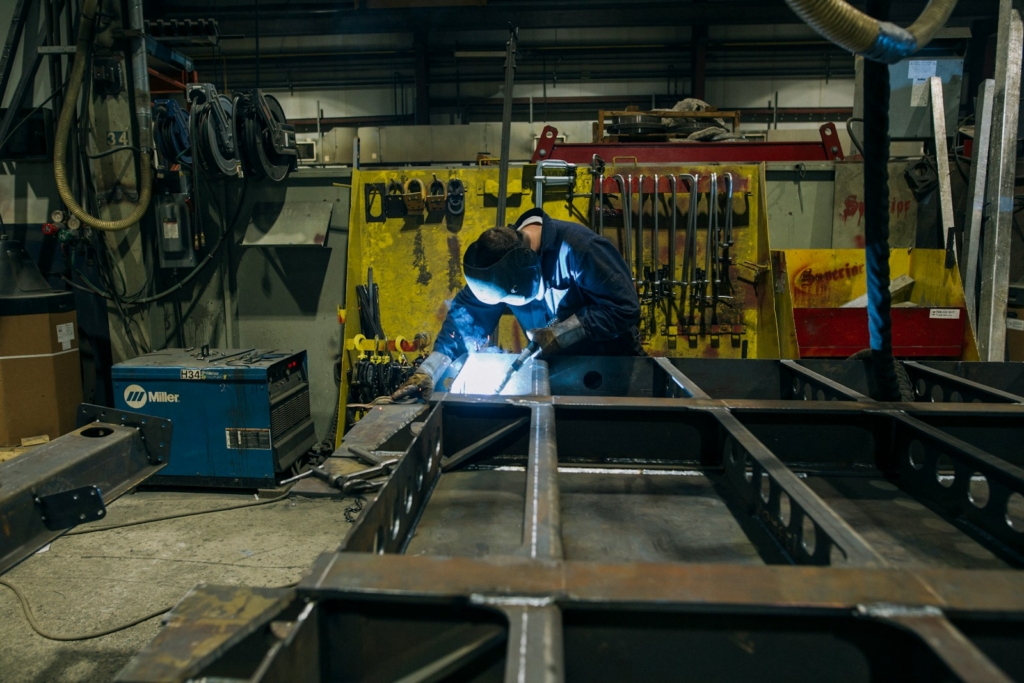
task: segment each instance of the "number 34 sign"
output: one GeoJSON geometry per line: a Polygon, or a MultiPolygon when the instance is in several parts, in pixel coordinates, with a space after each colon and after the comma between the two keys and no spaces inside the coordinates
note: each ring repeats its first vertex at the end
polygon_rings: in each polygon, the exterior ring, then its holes
{"type": "Polygon", "coordinates": [[[112,147],[117,146],[125,146],[129,145],[128,132],[126,131],[108,131],[106,135],[106,141],[108,145],[112,147]]]}

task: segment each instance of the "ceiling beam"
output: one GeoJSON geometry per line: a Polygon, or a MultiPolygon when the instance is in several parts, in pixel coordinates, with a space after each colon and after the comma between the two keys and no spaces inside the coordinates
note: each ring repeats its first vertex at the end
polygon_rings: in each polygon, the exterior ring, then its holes
{"type": "MultiPolygon", "coordinates": [[[[511,22],[522,29],[561,28],[604,28],[656,26],[798,24],[799,20],[782,0],[760,1],[743,0],[707,2],[603,2],[599,0],[582,5],[569,2],[503,2],[486,6],[382,9],[352,9],[352,3],[337,1],[288,4],[263,0],[260,4],[261,36],[322,35],[438,31],[469,31],[502,30],[511,22]]],[[[226,0],[213,4],[198,3],[194,0],[167,0],[147,6],[147,19],[215,18],[223,35],[249,34],[253,31],[252,3],[226,0]]],[[[996,16],[999,0],[972,0],[958,3],[950,24],[963,25],[975,19],[996,16]]],[[[904,25],[915,19],[922,8],[920,3],[896,3],[892,9],[893,20],[904,25]]]]}

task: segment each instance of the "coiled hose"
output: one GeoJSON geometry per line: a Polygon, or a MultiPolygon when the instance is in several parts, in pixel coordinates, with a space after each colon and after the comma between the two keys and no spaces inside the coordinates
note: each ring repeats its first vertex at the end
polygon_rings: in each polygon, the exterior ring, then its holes
{"type": "Polygon", "coordinates": [[[843,0],[785,0],[790,8],[813,29],[836,45],[870,60],[892,64],[912,54],[929,43],[940,28],[944,26],[956,5],[956,0],[931,0],[917,20],[908,28],[904,29],[887,21],[880,21],[856,9],[843,0]]]}
{"type": "MultiPolygon", "coordinates": [[[[140,161],[140,196],[135,210],[128,216],[119,220],[107,221],[92,216],[77,202],[71,191],[67,176],[66,158],[69,136],[85,72],[88,54],[94,31],[97,0],[85,0],[81,13],[77,46],[66,96],[58,123],[54,149],[54,177],[60,197],[69,211],[84,224],[98,230],[107,231],[124,230],[139,222],[148,208],[151,196],[152,176],[152,150],[147,146],[141,146],[140,161]]],[[[143,131],[143,140],[149,137],[147,131],[143,131]]]]}

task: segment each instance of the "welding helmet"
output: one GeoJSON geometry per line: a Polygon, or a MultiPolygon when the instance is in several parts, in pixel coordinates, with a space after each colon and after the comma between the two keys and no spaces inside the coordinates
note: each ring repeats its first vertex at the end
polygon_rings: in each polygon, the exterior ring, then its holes
{"type": "Polygon", "coordinates": [[[480,301],[486,304],[494,304],[503,303],[514,306],[524,305],[537,298],[541,288],[542,276],[541,264],[538,254],[523,245],[514,248],[494,264],[487,267],[476,267],[478,246],[475,241],[467,250],[463,261],[464,272],[469,288],[480,301]]]}

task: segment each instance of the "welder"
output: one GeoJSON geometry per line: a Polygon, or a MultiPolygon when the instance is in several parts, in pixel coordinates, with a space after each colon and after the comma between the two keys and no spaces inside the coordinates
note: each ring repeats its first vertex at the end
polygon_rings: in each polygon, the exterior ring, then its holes
{"type": "Polygon", "coordinates": [[[435,384],[452,360],[470,351],[478,351],[489,343],[506,308],[509,308],[542,358],[558,354],[628,356],[643,355],[637,324],[640,317],[640,306],[629,268],[611,242],[578,223],[553,219],[538,208],[523,213],[514,226],[499,226],[485,231],[467,250],[462,263],[467,284],[454,298],[431,353],[404,385],[391,397],[397,400],[410,397],[429,398],[435,384]]]}

